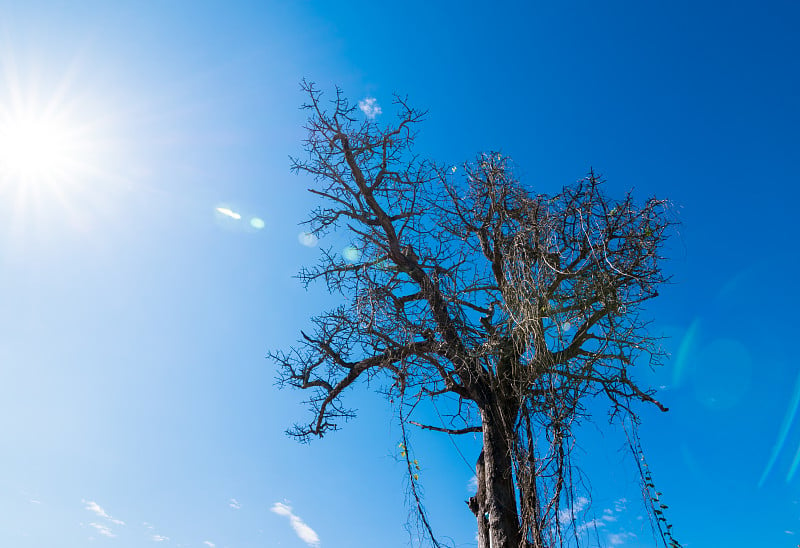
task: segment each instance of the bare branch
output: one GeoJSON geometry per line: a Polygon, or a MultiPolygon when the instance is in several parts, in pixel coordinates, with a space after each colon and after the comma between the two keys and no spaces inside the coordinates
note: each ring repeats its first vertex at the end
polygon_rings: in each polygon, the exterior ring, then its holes
{"type": "Polygon", "coordinates": [[[482,426],[475,426],[459,429],[450,429],[442,427],[438,427],[429,425],[425,425],[414,421],[409,420],[408,422],[423,429],[446,433],[453,435],[459,435],[463,434],[472,433],[482,432],[482,426]]]}
{"type": "MultiPolygon", "coordinates": [[[[397,407],[406,444],[405,423],[448,435],[482,433],[479,492],[469,503],[478,520],[482,548],[548,548],[562,545],[569,537],[558,515],[574,502],[573,427],[589,416],[583,402],[594,395],[606,398],[611,419],[638,421],[636,406],[645,403],[666,411],[653,390],[636,384],[627,373],[644,356],[657,366],[664,355],[648,331],[642,308],[668,280],[662,271],[660,254],[671,228],[666,201],[652,198],[639,205],[630,193],[616,201],[603,194],[603,181],[594,173],[553,195],[536,194],[516,179],[511,159],[495,152],[481,154],[459,173],[421,158],[413,151],[417,125],[426,115],[396,97],[397,120],[384,127],[371,119],[364,120],[338,89],[328,105],[314,84],[303,82],[309,114],[306,159],[292,159],[292,170],[313,177],[310,192],[322,202],[306,223],[320,237],[330,233],[345,234],[357,252],[347,258],[323,247],[318,265],[305,268],[298,274],[304,284],[319,280],[345,300],[343,305],[314,318],[315,332],[306,334],[290,352],[270,354],[280,367],[278,383],[308,390],[312,421],[291,431],[303,440],[324,434],[355,414],[342,406],[343,395],[360,379],[382,383],[380,389],[397,407]],[[450,426],[433,426],[410,420],[408,415],[423,398],[448,402],[455,408],[450,426]]],[[[429,537],[437,544],[423,510],[410,460],[406,457],[415,503],[429,537]]]]}

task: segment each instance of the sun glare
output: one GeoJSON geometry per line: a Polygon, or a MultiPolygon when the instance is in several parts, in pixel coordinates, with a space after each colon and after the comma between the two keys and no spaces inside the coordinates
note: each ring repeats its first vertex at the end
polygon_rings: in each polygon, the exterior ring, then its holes
{"type": "Polygon", "coordinates": [[[6,178],[26,183],[34,182],[57,182],[61,178],[69,175],[70,166],[75,160],[71,155],[74,143],[68,127],[57,120],[42,115],[13,113],[0,119],[0,173],[6,178]]]}
{"type": "Polygon", "coordinates": [[[83,58],[58,56],[49,62],[46,52],[15,52],[4,44],[0,35],[0,249],[18,257],[36,257],[36,250],[55,246],[61,237],[71,238],[76,232],[98,238],[104,233],[96,229],[114,213],[116,192],[122,179],[117,170],[124,163],[115,144],[115,113],[109,110],[104,88],[98,87],[87,71],[81,70],[83,58]]]}
{"type": "MultiPolygon", "coordinates": [[[[42,61],[38,54],[15,54],[8,49],[0,53],[0,188],[17,194],[21,203],[23,195],[43,201],[57,196],[59,200],[68,200],[98,174],[100,166],[97,162],[108,155],[100,153],[100,133],[105,127],[104,116],[96,109],[102,104],[95,91],[87,87],[88,80],[80,78],[78,58],[58,60],[63,70],[57,70],[42,61]]],[[[105,153],[109,147],[102,145],[105,153]]]]}
{"type": "Polygon", "coordinates": [[[110,167],[120,163],[114,152],[109,113],[102,107],[105,103],[99,89],[91,88],[92,79],[83,78],[79,70],[80,60],[63,58],[49,66],[39,54],[14,55],[9,48],[0,48],[0,245],[6,243],[15,249],[27,250],[33,241],[48,242],[53,230],[76,229],[88,231],[107,213],[108,201],[115,180],[110,167]]]}

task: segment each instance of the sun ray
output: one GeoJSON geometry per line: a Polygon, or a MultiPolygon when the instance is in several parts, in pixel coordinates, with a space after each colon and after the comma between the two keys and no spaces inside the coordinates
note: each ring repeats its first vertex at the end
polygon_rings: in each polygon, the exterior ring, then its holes
{"type": "Polygon", "coordinates": [[[89,90],[78,77],[78,57],[61,64],[66,67],[61,73],[50,70],[44,62],[28,60],[23,64],[8,49],[0,55],[0,206],[6,243],[21,249],[34,238],[58,227],[86,229],[95,224],[94,214],[104,214],[94,209],[109,193],[96,185],[114,181],[106,167],[112,155],[108,131],[111,127],[108,116],[101,116],[97,94],[99,90],[89,90]]]}

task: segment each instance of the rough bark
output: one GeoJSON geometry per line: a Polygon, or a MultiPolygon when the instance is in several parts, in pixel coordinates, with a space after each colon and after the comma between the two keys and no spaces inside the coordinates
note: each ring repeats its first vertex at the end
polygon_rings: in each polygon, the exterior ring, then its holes
{"type": "Polygon", "coordinates": [[[513,476],[512,457],[507,438],[502,428],[498,423],[499,420],[495,413],[483,412],[483,453],[485,465],[486,509],[489,515],[488,522],[490,544],[491,548],[519,548],[521,540],[513,476]]]}
{"type": "Polygon", "coordinates": [[[477,490],[476,495],[470,498],[468,502],[469,509],[475,514],[477,520],[478,534],[478,548],[486,548],[490,547],[488,520],[487,516],[488,514],[486,502],[485,463],[483,450],[480,454],[476,464],[476,474],[477,490]]]}

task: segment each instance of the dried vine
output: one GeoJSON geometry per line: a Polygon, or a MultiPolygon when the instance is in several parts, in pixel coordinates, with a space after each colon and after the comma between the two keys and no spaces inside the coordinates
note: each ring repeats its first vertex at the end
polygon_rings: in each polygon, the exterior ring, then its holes
{"type": "MultiPolygon", "coordinates": [[[[347,232],[359,258],[325,250],[317,266],[301,270],[300,279],[306,284],[320,280],[346,300],[343,305],[313,318],[314,330],[289,351],[271,354],[280,366],[279,383],[310,391],[311,419],[289,431],[303,441],[326,434],[355,414],[342,403],[343,394],[359,381],[379,382],[390,401],[397,401],[412,497],[428,537],[439,546],[422,505],[408,447],[406,424],[451,435],[481,432],[484,446],[475,466],[480,488],[468,505],[477,518],[480,548],[549,548],[569,543],[568,524],[561,523],[560,512],[574,507],[577,471],[571,460],[575,427],[590,416],[583,403],[592,398],[606,398],[611,418],[636,421],[636,402],[667,410],[647,387],[640,387],[627,372],[645,357],[654,366],[662,359],[657,340],[648,334],[642,308],[668,279],[662,272],[660,251],[671,229],[666,201],[652,198],[639,205],[630,194],[616,201],[603,194],[603,181],[594,173],[554,195],[535,194],[515,178],[512,161],[498,153],[483,154],[459,170],[422,160],[413,150],[416,126],[425,116],[397,97],[398,122],[384,127],[360,118],[339,90],[327,110],[316,87],[303,83],[310,100],[306,160],[293,159],[293,170],[313,176],[312,192],[322,201],[309,220],[309,231],[320,237],[335,231],[347,232]],[[448,424],[430,425],[410,418],[419,401],[444,402],[451,411],[448,424]]],[[[580,543],[573,516],[571,540],[580,543]]]]}

